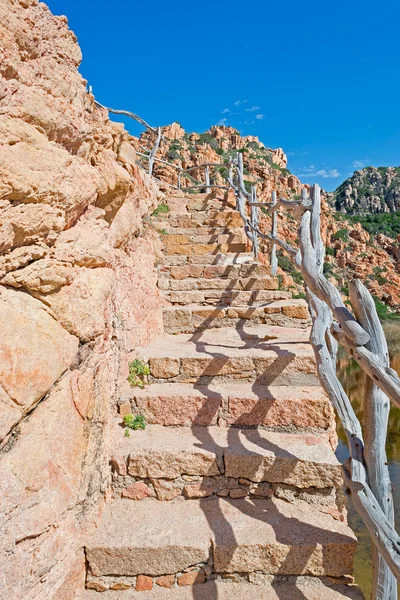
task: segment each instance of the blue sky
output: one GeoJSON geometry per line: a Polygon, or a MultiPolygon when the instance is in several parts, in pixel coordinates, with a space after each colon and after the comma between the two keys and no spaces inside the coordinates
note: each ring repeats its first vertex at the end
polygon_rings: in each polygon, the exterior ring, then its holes
{"type": "MultiPolygon", "coordinates": [[[[80,43],[84,58],[80,70],[92,86],[97,100],[106,105],[133,111],[153,125],[163,125],[176,120],[188,131],[202,132],[219,121],[234,126],[244,135],[257,135],[267,147],[283,147],[288,156],[288,167],[305,182],[320,183],[326,190],[332,190],[356,169],[369,164],[377,166],[400,166],[400,46],[399,42],[400,2],[396,0],[286,0],[254,0],[246,2],[234,0],[204,0],[196,5],[181,0],[140,2],[134,0],[47,0],[54,14],[65,14],[80,43]]],[[[125,121],[130,131],[136,135],[141,130],[131,121],[125,121]]]]}

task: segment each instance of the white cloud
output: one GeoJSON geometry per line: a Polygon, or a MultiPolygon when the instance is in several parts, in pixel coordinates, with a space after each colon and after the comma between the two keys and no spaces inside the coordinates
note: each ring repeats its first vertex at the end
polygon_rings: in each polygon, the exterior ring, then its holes
{"type": "Polygon", "coordinates": [[[367,164],[367,160],[355,160],[352,164],[353,167],[357,169],[362,169],[367,164]]]}
{"type": "Polygon", "coordinates": [[[254,112],[260,109],[260,106],[254,106],[245,110],[247,111],[245,112],[254,112]]]}
{"type": "Polygon", "coordinates": [[[340,173],[337,169],[333,168],[316,169],[314,165],[309,166],[311,167],[303,167],[302,171],[304,171],[297,176],[302,177],[310,177],[331,178],[335,178],[340,177],[340,173]]]}
{"type": "Polygon", "coordinates": [[[316,171],[316,175],[325,178],[335,178],[340,176],[340,172],[336,169],[323,169],[316,171]]]}
{"type": "Polygon", "coordinates": [[[262,120],[266,117],[265,116],[264,114],[259,114],[255,115],[255,118],[258,120],[262,120]]]}
{"type": "Polygon", "coordinates": [[[239,100],[234,102],[234,106],[238,107],[243,104],[248,102],[248,100],[239,100]]]}
{"type": "Polygon", "coordinates": [[[225,114],[230,112],[230,109],[226,108],[224,108],[221,112],[221,114],[225,114]]]}
{"type": "Polygon", "coordinates": [[[217,123],[217,125],[223,126],[227,124],[227,118],[224,118],[220,119],[217,123]]]}

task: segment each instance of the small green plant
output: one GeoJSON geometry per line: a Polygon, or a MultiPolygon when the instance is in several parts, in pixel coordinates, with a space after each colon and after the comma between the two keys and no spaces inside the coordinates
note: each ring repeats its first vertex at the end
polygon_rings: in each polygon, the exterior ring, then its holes
{"type": "Polygon", "coordinates": [[[346,296],[349,296],[349,289],[347,285],[343,285],[341,288],[341,293],[346,296]]]}
{"type": "Polygon", "coordinates": [[[341,240],[345,242],[347,242],[349,237],[349,233],[347,229],[345,228],[341,228],[343,229],[339,229],[336,233],[332,234],[331,239],[332,241],[341,240]]]}
{"type": "Polygon", "coordinates": [[[326,250],[326,255],[330,256],[334,256],[335,252],[333,248],[331,247],[327,247],[326,250]]]}
{"type": "Polygon", "coordinates": [[[147,377],[150,373],[149,366],[138,359],[135,359],[128,365],[129,369],[129,374],[127,378],[132,387],[138,387],[142,389],[144,388],[147,381],[147,377]]]}
{"type": "Polygon", "coordinates": [[[129,437],[129,429],[136,430],[144,430],[146,427],[146,422],[145,418],[142,414],[138,414],[134,415],[132,414],[128,414],[123,417],[123,422],[127,429],[126,428],[124,436],[129,437]],[[128,430],[128,435],[125,434],[128,430]]]}
{"type": "Polygon", "coordinates": [[[306,300],[307,298],[307,297],[306,293],[302,292],[298,292],[300,293],[294,294],[293,293],[292,298],[295,299],[302,299],[306,300]]]}
{"type": "Polygon", "coordinates": [[[333,215],[334,219],[339,222],[344,220],[345,219],[345,215],[343,213],[339,212],[335,212],[333,215]]]}
{"type": "Polygon", "coordinates": [[[155,215],[164,214],[169,212],[169,208],[168,205],[161,203],[156,209],[153,213],[153,215],[155,215]]]}
{"type": "Polygon", "coordinates": [[[163,235],[167,235],[168,233],[165,228],[163,228],[159,230],[159,234],[163,235]]]}
{"type": "Polygon", "coordinates": [[[302,274],[297,270],[292,261],[288,256],[282,253],[282,251],[278,251],[277,255],[278,261],[278,266],[292,277],[293,281],[298,285],[303,285],[304,281],[302,274]]]}
{"type": "Polygon", "coordinates": [[[124,437],[130,437],[130,433],[129,429],[125,429],[124,432],[124,437]]]}
{"type": "Polygon", "coordinates": [[[376,275],[376,280],[379,285],[384,285],[390,282],[389,281],[387,278],[386,278],[380,275],[378,275],[377,277],[376,275]]]}
{"type": "Polygon", "coordinates": [[[251,189],[254,184],[254,183],[250,181],[244,180],[244,184],[245,188],[248,193],[251,193],[251,189]]]}
{"type": "Polygon", "coordinates": [[[395,313],[378,297],[374,295],[373,297],[378,316],[381,321],[390,320],[400,320],[400,315],[395,313]]]}

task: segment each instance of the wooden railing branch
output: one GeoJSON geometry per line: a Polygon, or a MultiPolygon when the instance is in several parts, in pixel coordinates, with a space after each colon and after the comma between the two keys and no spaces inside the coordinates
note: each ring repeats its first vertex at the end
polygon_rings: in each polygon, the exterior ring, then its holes
{"type": "Polygon", "coordinates": [[[388,350],[383,330],[378,317],[372,297],[359,280],[350,281],[350,299],[357,322],[369,336],[364,346],[349,338],[341,320],[344,312],[336,311],[337,324],[333,321],[332,298],[328,295],[328,303],[323,295],[327,288],[321,287],[321,280],[325,280],[322,271],[324,248],[321,237],[319,189],[316,185],[312,191],[312,212],[306,211],[302,217],[299,234],[303,263],[303,272],[313,325],[310,339],[315,353],[319,378],[339,417],[347,437],[351,460],[349,467],[343,466],[344,479],[355,506],[371,534],[373,545],[373,600],[397,600],[397,586],[396,579],[400,581],[400,538],[394,528],[392,493],[385,450],[389,405],[388,397],[398,403],[397,389],[400,385],[400,379],[389,365],[388,350]],[[349,400],[336,375],[336,358],[337,340],[346,348],[370,377],[365,400],[366,424],[366,437],[364,443],[362,429],[349,400]],[[386,396],[385,384],[389,388],[386,396]]]}
{"type": "MultiPolygon", "coordinates": [[[[270,213],[272,221],[271,226],[271,237],[276,239],[277,235],[277,217],[278,219],[277,211],[278,203],[276,191],[272,191],[272,202],[270,207],[271,211],[270,213]]],[[[271,254],[270,255],[271,275],[274,276],[277,274],[278,262],[276,250],[276,242],[272,241],[270,250],[271,254]]]]}
{"type": "MultiPolygon", "coordinates": [[[[364,404],[364,436],[365,440],[364,455],[371,490],[390,524],[394,528],[394,510],[392,488],[387,462],[386,449],[386,438],[389,418],[390,404],[388,396],[376,385],[371,377],[366,377],[364,404]]],[[[360,280],[354,280],[349,283],[350,299],[356,319],[370,335],[370,340],[365,348],[373,353],[381,362],[385,368],[390,368],[388,347],[383,329],[379,319],[373,299],[360,280]]],[[[396,579],[386,563],[385,559],[380,555],[377,548],[373,545],[373,588],[377,590],[385,590],[385,595],[380,591],[381,598],[392,599],[397,588],[396,579]]]]}
{"type": "MultiPolygon", "coordinates": [[[[155,157],[154,158],[154,162],[159,162],[166,165],[174,168],[180,171],[183,171],[183,169],[179,166],[159,158],[155,157]]],[[[143,157],[147,159],[149,159],[149,155],[136,151],[136,154],[143,157]]]]}
{"type": "Polygon", "coordinates": [[[155,160],[155,156],[159,147],[161,139],[161,129],[159,126],[158,129],[156,139],[154,144],[151,150],[150,151],[148,159],[148,172],[151,176],[152,175],[154,162],[155,160]]]}
{"type": "Polygon", "coordinates": [[[140,117],[134,113],[130,111],[124,110],[119,110],[104,106],[97,101],[95,99],[95,104],[100,108],[104,109],[111,113],[116,114],[128,116],[141,124],[148,129],[154,132],[157,132],[157,128],[151,126],[145,121],[140,117]]]}
{"type": "MultiPolygon", "coordinates": [[[[370,534],[371,540],[379,555],[383,557],[395,579],[400,583],[400,537],[395,530],[384,514],[371,490],[369,486],[359,487],[344,469],[344,475],[345,483],[350,491],[352,500],[355,507],[365,524],[370,534]]],[[[374,593],[373,600],[380,598],[384,598],[388,600],[396,600],[397,596],[397,584],[391,590],[387,587],[378,591],[378,595],[374,593]]]]}
{"type": "Polygon", "coordinates": [[[302,260],[302,273],[307,285],[315,294],[326,302],[331,309],[337,321],[348,338],[357,345],[362,345],[368,342],[370,337],[357,321],[345,305],[338,289],[323,276],[321,268],[321,258],[317,256],[316,251],[312,245],[310,231],[311,212],[308,210],[302,215],[299,237],[302,260]]]}

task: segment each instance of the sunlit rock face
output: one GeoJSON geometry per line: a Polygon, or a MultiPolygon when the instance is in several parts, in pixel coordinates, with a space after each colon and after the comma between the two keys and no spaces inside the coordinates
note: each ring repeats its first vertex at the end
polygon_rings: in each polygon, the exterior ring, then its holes
{"type": "Polygon", "coordinates": [[[355,214],[364,214],[386,212],[394,212],[400,209],[400,169],[397,167],[366,167],[354,172],[353,175],[341,184],[333,194],[337,209],[344,213],[355,214]]]}
{"type": "Polygon", "coordinates": [[[0,480],[2,536],[0,544],[0,598],[10,600],[74,600],[83,588],[84,566],[82,536],[95,522],[108,481],[105,446],[109,410],[115,399],[121,366],[126,364],[125,355],[161,330],[160,300],[156,287],[155,258],[158,252],[158,236],[143,228],[143,218],[154,210],[161,196],[156,184],[136,166],[136,151],[122,125],[109,122],[106,112],[96,107],[77,68],[82,56],[74,34],[69,30],[66,17],[54,17],[43,3],[32,0],[5,0],[0,3],[0,312],[2,327],[0,346],[0,437],[1,441],[0,480]]]}

